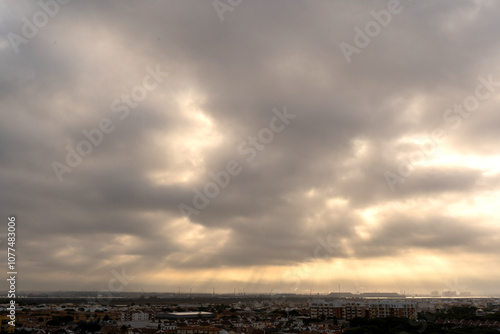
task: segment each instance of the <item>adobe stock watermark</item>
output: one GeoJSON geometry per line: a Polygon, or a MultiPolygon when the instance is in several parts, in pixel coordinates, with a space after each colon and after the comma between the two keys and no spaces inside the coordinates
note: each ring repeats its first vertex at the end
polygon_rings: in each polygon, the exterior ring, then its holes
{"type": "Polygon", "coordinates": [[[96,297],[96,301],[101,304],[106,304],[110,302],[112,297],[113,297],[113,293],[121,292],[128,286],[129,282],[135,278],[135,276],[130,276],[125,273],[125,268],[122,266],[121,273],[114,269],[111,270],[111,274],[114,276],[108,281],[107,289],[103,289],[99,291],[99,293],[96,297]]]}
{"type": "Polygon", "coordinates": [[[468,292],[467,290],[468,290],[466,285],[459,284],[459,279],[456,275],[452,281],[444,281],[446,287],[448,292],[453,292],[461,294],[461,293],[468,292]]]}
{"type": "Polygon", "coordinates": [[[7,36],[9,43],[16,54],[19,53],[19,47],[23,44],[28,44],[30,40],[36,37],[41,29],[45,27],[49,22],[50,18],[54,17],[59,13],[61,5],[66,5],[73,0],[41,0],[37,2],[41,9],[33,14],[31,20],[24,16],[20,17],[23,24],[20,31],[21,35],[10,31],[7,36]]]}
{"type": "MultiPolygon", "coordinates": [[[[387,4],[387,9],[383,9],[377,12],[371,9],[370,13],[373,19],[366,23],[363,30],[356,25],[353,29],[355,33],[352,44],[345,42],[341,42],[339,46],[348,64],[351,63],[353,54],[360,54],[363,49],[370,45],[371,41],[379,35],[383,29],[387,27],[391,22],[394,15],[400,14],[404,9],[399,0],[389,0],[387,4]]],[[[411,1],[413,0],[406,0],[411,1]]]]}
{"type": "MultiPolygon", "coordinates": [[[[438,316],[426,312],[423,314],[423,318],[415,320],[409,318],[409,324],[413,327],[420,327],[413,329],[419,333],[424,333],[428,327],[428,323],[432,323],[436,321],[438,316]]],[[[447,289],[447,292],[458,292],[456,291],[465,292],[467,287],[458,283],[458,277],[455,277],[453,281],[443,281],[447,289]]],[[[403,331],[399,334],[410,334],[409,332],[403,331]]]]}
{"type": "MultiPolygon", "coordinates": [[[[340,247],[340,243],[334,242],[331,233],[324,239],[321,237],[317,237],[316,240],[318,244],[313,251],[313,256],[304,258],[301,262],[301,266],[293,270],[286,272],[282,278],[282,285],[293,284],[287,289],[287,293],[280,290],[272,290],[270,294],[271,303],[275,305],[280,305],[286,301],[286,295],[291,293],[296,294],[301,291],[298,289],[300,288],[301,280],[308,277],[318,270],[318,265],[317,260],[323,260],[334,255],[336,249],[340,247]]],[[[305,290],[302,292],[308,292],[311,290],[305,290]]]]}
{"type": "MultiPolygon", "coordinates": [[[[437,319],[434,315],[430,314],[425,314],[423,319],[419,319],[415,320],[413,319],[408,319],[409,323],[412,327],[415,327],[414,331],[418,333],[423,333],[427,330],[428,324],[428,322],[433,322],[437,319]]],[[[400,334],[409,334],[411,333],[405,331],[401,331],[400,334]]]]}
{"type": "Polygon", "coordinates": [[[244,1],[242,0],[213,0],[212,4],[221,22],[225,21],[224,20],[224,16],[226,12],[231,12],[244,1]]]}
{"type": "MultiPolygon", "coordinates": [[[[89,156],[92,152],[94,148],[102,144],[105,136],[111,134],[116,128],[116,126],[111,118],[105,117],[100,120],[95,128],[88,130],[86,129],[82,130],[83,137],[87,138],[80,140],[73,148],[70,144],[65,147],[67,153],[65,159],[65,164],[58,161],[53,161],[51,165],[54,172],[60,182],[63,182],[63,174],[70,173],[83,162],[83,158],[89,156]]],[[[158,64],[155,69],[148,66],[146,68],[147,73],[144,77],[141,85],[137,85],[132,88],[129,94],[124,93],[120,97],[113,100],[110,105],[111,112],[118,114],[118,120],[125,120],[130,114],[130,110],[137,108],[140,102],[146,99],[149,93],[158,87],[169,74],[166,72],[162,72],[158,64]]]]}
{"type": "MultiPolygon", "coordinates": [[[[415,328],[413,330],[417,332],[418,333],[423,333],[427,330],[428,326],[428,323],[432,323],[436,321],[437,319],[436,315],[425,312],[424,311],[422,318],[412,319],[408,319],[410,325],[415,328]]],[[[401,331],[400,334],[411,334],[405,331],[401,331]]]]}
{"type": "MultiPolygon", "coordinates": [[[[213,181],[206,183],[201,189],[193,188],[194,195],[192,201],[192,205],[182,203],[178,205],[179,210],[182,215],[186,217],[193,215],[197,215],[210,204],[210,200],[218,197],[222,189],[224,189],[230,184],[231,178],[240,174],[244,170],[242,165],[237,159],[231,159],[225,164],[225,169],[215,173],[211,171],[208,174],[213,181]]],[[[281,133],[296,115],[288,113],[285,105],[282,112],[276,108],[273,109],[274,116],[269,120],[268,127],[261,128],[256,135],[247,137],[247,139],[238,145],[237,150],[239,154],[246,157],[246,161],[251,162],[257,158],[259,152],[263,151],[274,139],[276,133],[281,133]]]]}
{"type": "Polygon", "coordinates": [[[397,173],[390,171],[385,171],[384,176],[390,190],[394,192],[398,184],[404,182],[406,178],[410,177],[414,172],[418,163],[424,162],[432,153],[435,148],[446,141],[446,133],[451,129],[455,130],[460,127],[464,119],[467,119],[473,115],[472,113],[478,110],[480,103],[489,99],[496,92],[496,87],[500,87],[500,82],[494,81],[490,73],[487,78],[480,76],[478,78],[479,83],[477,84],[473,94],[466,96],[461,103],[454,103],[453,106],[445,111],[442,116],[443,121],[448,125],[448,128],[444,127],[438,127],[432,130],[429,135],[424,144],[418,146],[418,149],[408,154],[408,156],[401,161],[398,166],[397,173]]]}
{"type": "Polygon", "coordinates": [[[317,260],[324,260],[334,255],[335,254],[335,250],[341,247],[341,243],[336,242],[335,243],[331,234],[330,234],[324,239],[321,237],[317,237],[316,240],[318,244],[315,248],[313,252],[313,256],[304,258],[301,262],[301,266],[292,271],[285,273],[283,279],[283,283],[290,283],[294,284],[290,288],[290,292],[295,292],[300,286],[301,280],[310,276],[310,275],[318,270],[318,265],[317,260]]]}

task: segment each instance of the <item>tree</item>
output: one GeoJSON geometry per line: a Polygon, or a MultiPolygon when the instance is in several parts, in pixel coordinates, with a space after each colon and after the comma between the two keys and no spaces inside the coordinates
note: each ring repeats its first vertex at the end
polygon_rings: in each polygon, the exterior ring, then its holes
{"type": "Polygon", "coordinates": [[[91,333],[95,332],[100,331],[101,327],[99,324],[95,323],[82,323],[84,324],[79,324],[78,328],[81,330],[81,333],[91,333]]]}
{"type": "Polygon", "coordinates": [[[67,323],[73,321],[74,321],[74,317],[69,315],[65,315],[67,316],[63,316],[61,319],[62,324],[63,323],[67,323]]]}
{"type": "Polygon", "coordinates": [[[58,326],[60,325],[59,321],[55,320],[56,319],[53,319],[49,320],[46,324],[46,326],[58,326]]]}

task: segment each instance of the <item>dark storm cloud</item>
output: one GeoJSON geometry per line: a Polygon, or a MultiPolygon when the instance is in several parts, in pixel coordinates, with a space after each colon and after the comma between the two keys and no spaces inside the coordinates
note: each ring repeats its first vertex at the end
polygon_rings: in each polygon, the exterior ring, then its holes
{"type": "MultiPolygon", "coordinates": [[[[427,215],[421,218],[417,218],[402,214],[395,213],[393,216],[382,222],[372,235],[369,241],[359,243],[356,248],[359,252],[358,256],[365,256],[374,257],[394,254],[394,252],[399,252],[404,253],[412,249],[419,248],[433,250],[439,252],[453,252],[457,250],[463,251],[465,250],[470,253],[478,251],[481,253],[485,251],[484,246],[488,239],[492,240],[491,234],[495,229],[473,227],[468,221],[461,221],[444,215],[435,217],[427,215]]],[[[487,252],[495,252],[499,247],[489,243],[487,252]]]]}
{"type": "MultiPolygon", "coordinates": [[[[441,202],[450,194],[469,196],[481,194],[477,184],[494,181],[471,166],[421,166],[391,193],[383,173],[397,170],[402,155],[415,151],[415,144],[401,144],[400,139],[429,133],[438,126],[447,128],[447,146],[495,156],[495,96],[484,103],[479,111],[459,128],[450,130],[443,120],[444,111],[474,92],[478,76],[497,72],[499,6],[494,2],[442,1],[401,1],[403,9],[348,65],[338,43],[353,43],[356,25],[362,29],[373,18],[369,11],[387,9],[387,2],[362,3],[349,1],[273,2],[252,0],[242,3],[221,22],[211,2],[181,1],[136,3],[127,1],[75,1],[63,6],[44,28],[14,53],[7,39],[0,47],[0,95],[3,111],[0,115],[1,212],[15,212],[20,218],[20,258],[25,259],[26,288],[53,288],[49,279],[38,280],[35,273],[69,276],[76,267],[93,277],[75,278],[75,290],[81,282],[106,280],[113,265],[124,264],[132,271],[148,270],[240,267],[266,265],[294,265],[311,255],[320,238],[331,234],[340,245],[330,259],[398,254],[411,248],[493,252],[496,247],[479,247],[491,229],[473,230],[470,220],[429,215],[419,219],[401,214],[383,220],[367,242],[356,232],[366,223],[358,211],[393,201],[422,200],[428,195],[441,202]],[[239,161],[243,169],[215,199],[188,223],[177,209],[180,203],[192,204],[193,188],[201,189],[211,180],[207,173],[221,171],[231,159],[239,161]],[[60,183],[52,167],[54,161],[65,163],[68,145],[74,148],[85,138],[81,131],[97,128],[103,118],[111,119],[115,128],[60,183]],[[170,73],[123,121],[110,109],[114,100],[141,84],[149,66],[170,73]],[[285,107],[295,118],[250,162],[238,150],[238,145],[268,126],[274,110],[285,107]],[[178,100],[187,92],[200,99],[193,102],[214,127],[207,133],[178,100]],[[149,176],[161,170],[177,174],[192,169],[197,176],[185,182],[159,184],[149,176]],[[190,151],[191,140],[215,144],[190,151]],[[199,239],[189,233],[200,233],[199,239]]],[[[30,18],[40,9],[36,3],[4,2],[0,22],[2,36],[22,32],[22,16],[30,18]]]]}

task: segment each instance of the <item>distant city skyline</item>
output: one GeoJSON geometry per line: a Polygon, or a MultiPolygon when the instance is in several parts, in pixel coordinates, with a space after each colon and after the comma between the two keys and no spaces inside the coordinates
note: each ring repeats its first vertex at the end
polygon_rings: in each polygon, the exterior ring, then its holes
{"type": "MultiPolygon", "coordinates": [[[[151,296],[156,295],[180,295],[184,296],[195,295],[232,295],[236,296],[253,295],[287,295],[310,296],[323,296],[340,297],[340,298],[352,296],[377,297],[377,296],[388,297],[392,295],[397,296],[427,296],[450,297],[477,297],[500,296],[500,293],[480,294],[476,294],[470,291],[444,290],[421,291],[409,290],[402,290],[398,291],[389,289],[385,290],[369,290],[363,291],[351,289],[344,289],[340,291],[315,291],[311,289],[305,290],[300,293],[282,291],[278,289],[274,289],[270,291],[248,291],[236,288],[231,291],[225,289],[221,291],[215,291],[215,287],[208,291],[200,291],[189,288],[178,287],[178,290],[173,289],[167,290],[155,290],[147,291],[141,290],[115,291],[111,294],[107,291],[109,297],[122,297],[130,294],[151,296]]],[[[70,295],[74,293],[78,295],[87,293],[91,296],[101,295],[101,291],[93,290],[28,290],[22,291],[21,295],[44,294],[54,295],[61,294],[66,294],[70,295]]]]}

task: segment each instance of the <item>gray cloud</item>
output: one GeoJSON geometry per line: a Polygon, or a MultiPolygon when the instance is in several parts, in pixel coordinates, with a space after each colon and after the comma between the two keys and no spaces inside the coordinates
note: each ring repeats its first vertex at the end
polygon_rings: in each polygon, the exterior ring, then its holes
{"type": "MultiPolygon", "coordinates": [[[[341,246],[328,256],[328,262],[393,256],[397,259],[413,249],[433,251],[441,255],[476,252],[492,256],[498,252],[493,235],[497,232],[483,212],[474,215],[442,214],[441,210],[460,204],[461,199],[470,198],[471,210],[498,189],[497,176],[487,171],[496,167],[480,164],[496,157],[498,91],[456,129],[450,129],[442,113],[474,92],[478,76],[498,75],[498,6],[495,2],[441,1],[401,1],[403,9],[348,65],[338,43],[353,43],[354,29],[373,19],[369,11],[388,8],[384,0],[372,3],[313,1],[308,3],[248,1],[227,13],[222,23],[210,2],[185,1],[136,3],[127,1],[76,1],[60,7],[59,13],[15,54],[7,37],[10,32],[21,34],[23,16],[30,18],[40,9],[36,3],[8,1],[1,4],[0,31],[5,40],[0,45],[0,96],[3,111],[0,115],[0,206],[3,213],[16,213],[19,218],[19,254],[25,289],[96,288],[106,284],[111,269],[124,264],[130,272],[154,274],[168,270],[189,274],[194,270],[207,270],[207,276],[195,283],[204,287],[219,279],[208,271],[255,268],[251,279],[226,278],[254,288],[278,283],[265,266],[285,267],[300,264],[314,253],[318,237],[334,236],[341,246]],[[210,181],[209,172],[221,171],[232,158],[244,168],[202,212],[187,219],[179,213],[179,203],[193,204],[193,188],[202,189],[210,181]],[[102,118],[109,118],[115,127],[60,183],[51,165],[55,161],[64,163],[68,145],[74,148],[85,138],[81,131],[97,128],[102,118]],[[425,139],[438,127],[446,129],[447,139],[391,193],[383,173],[398,173],[399,163],[421,145],[414,138],[425,139]],[[274,109],[283,107],[296,116],[250,163],[238,150],[238,145],[268,126],[274,109]],[[111,108],[112,102],[141,84],[149,65],[170,73],[123,121],[111,108]],[[374,228],[366,221],[363,210],[383,208],[374,228]],[[447,156],[475,156],[466,163],[438,160],[447,156]],[[414,216],[429,200],[434,203],[424,216],[414,216]],[[373,233],[366,241],[358,232],[369,226],[373,233]],[[184,182],[175,182],[185,173],[192,173],[184,182]],[[161,175],[170,181],[160,182],[151,175],[161,175]],[[58,285],[71,277],[73,284],[58,285]]],[[[151,289],[163,289],[151,278],[151,289]]],[[[321,288],[328,290],[329,280],[321,288]]]]}

